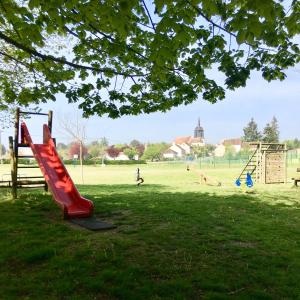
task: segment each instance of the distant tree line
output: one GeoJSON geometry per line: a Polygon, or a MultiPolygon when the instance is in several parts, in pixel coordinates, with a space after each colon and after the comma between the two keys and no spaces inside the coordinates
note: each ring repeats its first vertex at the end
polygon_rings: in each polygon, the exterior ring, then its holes
{"type": "MultiPolygon", "coordinates": [[[[93,141],[90,143],[83,146],[82,151],[84,159],[104,159],[106,155],[109,155],[111,158],[116,159],[122,151],[131,160],[135,159],[135,158],[154,161],[163,159],[163,154],[165,150],[170,146],[166,143],[158,143],[144,144],[136,139],[132,140],[129,144],[119,144],[109,145],[107,138],[103,137],[98,141],[93,141]]],[[[57,149],[61,157],[65,159],[72,159],[75,157],[79,157],[80,153],[80,146],[78,142],[72,142],[68,144],[60,143],[57,144],[57,149]]]]}
{"type": "Polygon", "coordinates": [[[244,134],[242,138],[243,142],[253,142],[260,141],[268,143],[278,143],[279,141],[279,133],[280,135],[278,122],[275,116],[274,116],[269,124],[268,122],[261,133],[258,129],[257,123],[254,120],[254,118],[251,118],[250,122],[243,128],[244,134]]]}
{"type": "MultiPolygon", "coordinates": [[[[250,121],[243,130],[244,131],[244,135],[241,139],[245,142],[253,142],[258,141],[274,143],[278,143],[279,141],[279,136],[280,134],[278,122],[275,115],[269,124],[268,122],[261,133],[258,129],[257,123],[256,123],[252,117],[250,121]]],[[[297,137],[293,139],[289,139],[282,142],[287,144],[287,150],[297,149],[300,148],[300,141],[297,137]]]]}
{"type": "Polygon", "coordinates": [[[285,140],[284,142],[286,143],[287,147],[288,150],[299,149],[300,147],[300,140],[296,138],[295,139],[289,140],[285,140]]]}

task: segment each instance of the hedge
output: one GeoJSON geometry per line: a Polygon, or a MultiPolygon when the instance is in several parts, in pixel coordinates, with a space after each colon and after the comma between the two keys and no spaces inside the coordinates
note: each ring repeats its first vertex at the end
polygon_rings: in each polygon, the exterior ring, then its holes
{"type": "MultiPolygon", "coordinates": [[[[146,161],[144,160],[105,160],[104,163],[106,165],[127,165],[142,164],[146,164],[146,161]]],[[[102,164],[102,160],[84,160],[83,163],[83,165],[100,165],[102,164]]],[[[73,161],[75,160],[64,160],[64,164],[69,165],[78,165],[80,164],[79,160],[73,161]]]]}
{"type": "MultiPolygon", "coordinates": [[[[104,163],[106,165],[129,165],[142,164],[146,164],[146,160],[105,160],[104,163]]],[[[19,157],[18,163],[20,164],[27,165],[32,165],[37,163],[34,159],[20,159],[19,157]]],[[[102,160],[84,160],[82,165],[100,165],[102,164],[102,160]]],[[[65,160],[63,161],[65,165],[78,165],[80,164],[79,160],[76,160],[74,164],[74,160],[68,159],[70,160],[65,160]]],[[[3,159],[3,164],[10,164],[10,160],[8,159],[3,159]]]]}

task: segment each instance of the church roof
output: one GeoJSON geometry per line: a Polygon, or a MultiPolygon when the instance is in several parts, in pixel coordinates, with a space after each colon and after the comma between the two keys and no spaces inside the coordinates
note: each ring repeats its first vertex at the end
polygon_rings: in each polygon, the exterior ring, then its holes
{"type": "Polygon", "coordinates": [[[174,141],[175,144],[180,144],[187,143],[188,145],[190,138],[191,140],[191,136],[186,136],[182,137],[176,137],[174,141]]]}
{"type": "Polygon", "coordinates": [[[199,137],[194,138],[196,137],[191,137],[190,141],[188,142],[191,144],[199,143],[203,143],[203,139],[199,137]]]}
{"type": "Polygon", "coordinates": [[[188,144],[203,143],[203,139],[199,137],[193,138],[195,137],[190,136],[187,136],[183,137],[179,137],[175,138],[174,143],[177,145],[184,144],[184,143],[188,144]]]}

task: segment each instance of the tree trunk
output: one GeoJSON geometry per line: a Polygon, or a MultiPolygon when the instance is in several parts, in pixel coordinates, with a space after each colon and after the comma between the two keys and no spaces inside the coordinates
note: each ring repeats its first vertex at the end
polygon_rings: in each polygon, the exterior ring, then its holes
{"type": "Polygon", "coordinates": [[[79,154],[80,158],[81,172],[81,178],[82,184],[84,184],[83,173],[83,142],[81,141],[79,142],[80,146],[80,156],[79,154]]]}

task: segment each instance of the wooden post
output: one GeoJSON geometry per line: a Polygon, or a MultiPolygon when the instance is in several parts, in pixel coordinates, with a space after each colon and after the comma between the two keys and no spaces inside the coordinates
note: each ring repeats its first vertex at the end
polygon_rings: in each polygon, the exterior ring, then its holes
{"type": "Polygon", "coordinates": [[[259,181],[259,169],[260,168],[259,164],[260,166],[259,161],[259,147],[257,144],[256,153],[256,183],[260,182],[259,181]]]}
{"type": "MultiPolygon", "coordinates": [[[[48,126],[51,136],[52,134],[52,126],[53,116],[53,112],[51,109],[48,113],[48,126]]],[[[49,189],[48,185],[46,184],[48,183],[45,183],[44,190],[47,192],[49,189]]],[[[55,141],[55,145],[56,147],[56,143],[55,141]]]]}
{"type": "Polygon", "coordinates": [[[16,171],[16,158],[14,152],[13,138],[11,135],[9,138],[10,160],[11,168],[11,169],[12,193],[13,200],[17,198],[17,175],[15,171],[16,171]]]}
{"type": "Polygon", "coordinates": [[[13,185],[12,192],[14,200],[16,197],[17,199],[17,189],[18,169],[18,152],[19,134],[19,130],[20,114],[20,110],[21,109],[17,108],[15,114],[15,128],[13,146],[13,152],[12,150],[13,155],[12,160],[13,158],[13,162],[12,166],[14,170],[13,169],[12,178],[12,187],[13,185]]]}
{"type": "Polygon", "coordinates": [[[18,156],[18,150],[19,134],[19,124],[20,114],[20,110],[21,109],[17,108],[15,114],[15,126],[14,143],[14,147],[15,155],[18,156]]]}
{"type": "Polygon", "coordinates": [[[266,167],[266,156],[267,152],[265,151],[263,151],[262,156],[262,163],[263,171],[263,175],[262,179],[263,177],[262,183],[265,184],[266,182],[266,170],[267,172],[266,167]]]}
{"type": "Polygon", "coordinates": [[[284,181],[285,185],[287,182],[287,147],[285,142],[284,147],[284,170],[285,174],[284,181]]]}
{"type": "Polygon", "coordinates": [[[50,110],[48,113],[48,125],[50,133],[52,134],[52,125],[53,115],[53,111],[50,110]]]}

